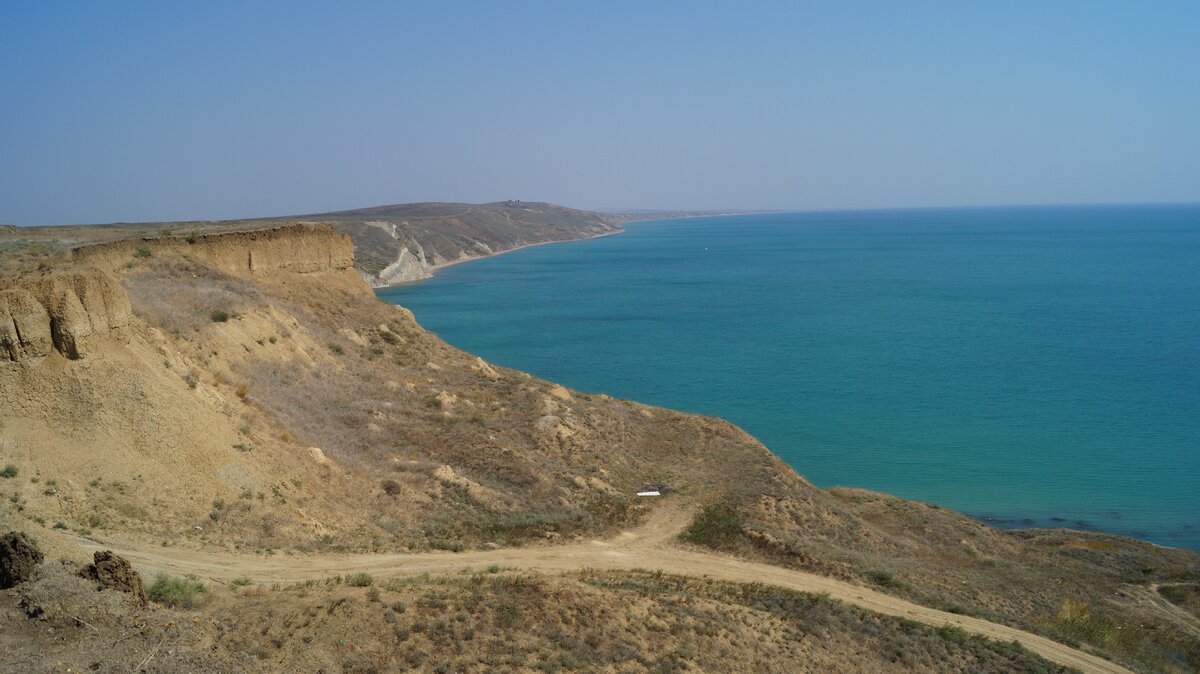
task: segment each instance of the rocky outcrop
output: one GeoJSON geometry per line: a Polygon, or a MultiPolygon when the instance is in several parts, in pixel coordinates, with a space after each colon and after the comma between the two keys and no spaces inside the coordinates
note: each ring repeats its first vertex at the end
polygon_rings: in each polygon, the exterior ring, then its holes
{"type": "Polygon", "coordinates": [[[43,554],[25,534],[20,532],[10,532],[0,536],[0,589],[10,588],[31,579],[37,567],[43,560],[43,554]]]}
{"type": "Polygon", "coordinates": [[[77,271],[56,273],[30,278],[17,286],[0,291],[0,360],[19,361],[42,358],[55,350],[70,359],[82,359],[97,340],[127,337],[132,314],[128,298],[115,279],[99,270],[86,268],[77,271]]]}
{"type": "Polygon", "coordinates": [[[140,576],[127,560],[110,551],[96,551],[94,555],[94,562],[81,569],[80,576],[96,583],[99,589],[112,589],[132,594],[137,603],[142,606],[148,606],[148,601],[140,576]]]}
{"type": "Polygon", "coordinates": [[[76,262],[93,264],[103,268],[115,270],[138,258],[143,258],[166,252],[177,252],[197,258],[229,274],[258,276],[275,272],[287,272],[304,274],[350,270],[354,263],[353,246],[349,237],[324,224],[292,224],[269,229],[204,235],[125,239],[73,248],[72,255],[76,262]]]}

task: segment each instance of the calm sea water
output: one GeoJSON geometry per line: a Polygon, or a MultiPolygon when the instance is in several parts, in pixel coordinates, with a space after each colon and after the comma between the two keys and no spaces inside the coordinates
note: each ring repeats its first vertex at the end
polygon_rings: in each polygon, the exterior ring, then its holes
{"type": "Polygon", "coordinates": [[[1123,533],[1169,545],[1200,549],[1200,206],[1130,206],[796,213],[632,223],[625,234],[589,241],[537,247],[446,269],[429,281],[380,291],[382,299],[412,308],[421,323],[451,343],[488,359],[581,389],[730,419],[745,428],[817,485],[854,485],[933,502],[1008,526],[1061,525],[1123,533]]]}

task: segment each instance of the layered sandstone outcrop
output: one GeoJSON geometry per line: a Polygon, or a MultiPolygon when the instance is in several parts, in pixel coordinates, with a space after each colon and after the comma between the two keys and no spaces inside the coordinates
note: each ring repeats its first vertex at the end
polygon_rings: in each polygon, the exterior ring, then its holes
{"type": "Polygon", "coordinates": [[[124,239],[79,247],[71,251],[75,262],[93,264],[113,271],[139,257],[146,257],[163,252],[177,252],[195,257],[227,273],[258,276],[279,271],[304,274],[352,270],[354,263],[354,250],[350,237],[324,224],[294,224],[269,229],[204,235],[124,239]]]}

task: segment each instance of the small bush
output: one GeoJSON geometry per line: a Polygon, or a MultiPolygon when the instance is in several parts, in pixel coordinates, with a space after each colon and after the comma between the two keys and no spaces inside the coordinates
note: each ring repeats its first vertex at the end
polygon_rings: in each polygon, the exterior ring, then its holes
{"type": "Polygon", "coordinates": [[[344,354],[344,350],[342,346],[338,344],[334,343],[329,343],[328,346],[331,352],[337,355],[341,355],[344,354]]]}
{"type": "Polygon", "coordinates": [[[393,345],[399,342],[399,337],[389,330],[389,331],[380,331],[380,337],[386,342],[393,345]]]}
{"type": "Polygon", "coordinates": [[[345,577],[345,583],[350,586],[357,587],[367,587],[373,584],[373,578],[370,574],[364,573],[356,573],[354,574],[350,574],[345,577]]]}
{"type": "Polygon", "coordinates": [[[395,480],[387,479],[382,482],[382,488],[384,492],[390,496],[395,496],[401,493],[401,485],[395,480]]]}
{"type": "Polygon", "coordinates": [[[208,589],[200,582],[184,578],[174,578],[166,574],[159,574],[152,585],[147,590],[147,594],[151,600],[175,608],[193,609],[201,606],[208,589]]]}
{"type": "Polygon", "coordinates": [[[211,311],[210,318],[212,322],[227,322],[231,316],[228,311],[221,309],[211,311]]]}
{"type": "Polygon", "coordinates": [[[868,574],[869,580],[878,586],[891,589],[901,589],[907,587],[906,583],[896,578],[892,573],[885,571],[873,571],[868,574]]]}
{"type": "Polygon", "coordinates": [[[152,252],[149,246],[144,244],[137,246],[132,255],[136,258],[147,258],[151,256],[152,252]]]}
{"type": "Polygon", "coordinates": [[[711,547],[717,547],[728,546],[739,538],[742,532],[742,527],[739,515],[735,508],[725,503],[716,503],[705,507],[695,518],[689,527],[681,534],[681,538],[687,541],[711,547]]]}
{"type": "Polygon", "coordinates": [[[944,639],[953,643],[961,645],[967,643],[972,636],[962,628],[956,625],[947,624],[937,629],[937,633],[944,639]]]}
{"type": "Polygon", "coordinates": [[[250,585],[252,582],[249,578],[245,577],[241,577],[233,579],[229,582],[232,587],[241,587],[250,585]]]}
{"type": "Polygon", "coordinates": [[[0,470],[0,477],[7,478],[12,478],[17,476],[19,471],[18,467],[16,465],[9,463],[4,466],[3,470],[0,470]]]}

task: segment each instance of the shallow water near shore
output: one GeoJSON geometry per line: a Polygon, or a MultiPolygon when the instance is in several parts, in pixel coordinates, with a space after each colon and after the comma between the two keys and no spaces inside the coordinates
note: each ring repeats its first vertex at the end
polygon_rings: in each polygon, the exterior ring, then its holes
{"type": "Polygon", "coordinates": [[[620,236],[531,248],[444,269],[431,280],[378,291],[381,298],[411,308],[423,325],[465,351],[580,389],[726,418],[740,425],[818,486],[853,485],[940,504],[1006,526],[1071,526],[1131,535],[1165,545],[1200,549],[1200,206],[1124,206],[829,212],[749,215],[634,223],[620,236]]]}

